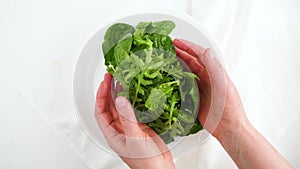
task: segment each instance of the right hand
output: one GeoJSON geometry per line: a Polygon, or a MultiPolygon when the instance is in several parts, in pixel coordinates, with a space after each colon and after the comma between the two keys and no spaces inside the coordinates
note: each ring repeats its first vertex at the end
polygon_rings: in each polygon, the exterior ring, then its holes
{"type": "Polygon", "coordinates": [[[190,68],[199,78],[198,84],[201,98],[198,118],[202,124],[221,144],[236,164],[238,168],[281,168],[288,169],[293,168],[275,149],[250,123],[247,118],[238,92],[237,90],[220,63],[213,55],[210,51],[210,49],[205,49],[202,47],[185,40],[176,40],[173,42],[176,47],[176,52],[179,57],[188,64],[190,68]]]}
{"type": "Polygon", "coordinates": [[[237,130],[241,125],[245,125],[249,123],[245,114],[244,110],[239,94],[237,90],[224,69],[217,58],[212,54],[211,49],[206,49],[189,41],[176,39],[173,42],[176,48],[176,52],[177,56],[181,58],[190,68],[192,72],[196,74],[199,78],[198,82],[200,97],[201,98],[198,118],[201,123],[214,137],[219,138],[226,135],[231,134],[237,130]]]}

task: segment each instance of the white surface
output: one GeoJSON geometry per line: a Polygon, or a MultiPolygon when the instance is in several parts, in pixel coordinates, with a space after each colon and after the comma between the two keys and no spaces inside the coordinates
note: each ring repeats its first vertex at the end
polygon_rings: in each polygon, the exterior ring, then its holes
{"type": "MultiPolygon", "coordinates": [[[[136,1],[132,0],[88,1],[63,1],[5,0],[0,2],[0,75],[1,79],[0,90],[0,130],[1,134],[0,147],[0,168],[31,168],[65,168],[80,169],[89,167],[96,168],[124,168],[125,166],[121,161],[100,150],[85,146],[87,141],[82,134],[72,111],[73,106],[71,98],[72,74],[75,59],[82,44],[93,30],[114,11],[119,10],[129,4],[134,5],[140,8],[153,4],[157,7],[167,7],[193,15],[211,34],[215,39],[226,59],[228,69],[242,96],[247,113],[252,123],[275,147],[295,168],[300,168],[300,163],[298,159],[300,152],[300,108],[298,103],[300,92],[300,53],[299,49],[300,37],[300,5],[298,0],[288,0],[284,1],[274,0],[232,1],[214,0],[180,0],[176,1],[166,0],[136,1]],[[19,94],[26,97],[25,101],[19,94]]],[[[191,166],[198,168],[235,168],[232,162],[219,144],[214,138],[207,143],[199,147],[176,163],[177,168],[184,168],[191,166]]]]}

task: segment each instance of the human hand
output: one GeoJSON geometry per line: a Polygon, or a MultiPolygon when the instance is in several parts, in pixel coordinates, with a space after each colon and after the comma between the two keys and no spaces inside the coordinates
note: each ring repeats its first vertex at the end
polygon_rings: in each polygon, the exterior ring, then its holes
{"type": "Polygon", "coordinates": [[[130,168],[156,168],[175,168],[171,154],[167,146],[161,138],[150,128],[145,124],[138,123],[130,103],[125,97],[117,97],[114,103],[113,96],[118,89],[112,88],[112,76],[108,73],[106,73],[104,79],[99,88],[96,96],[95,117],[100,128],[108,144],[121,158],[130,168]]]}
{"type": "Polygon", "coordinates": [[[237,90],[224,69],[216,57],[212,53],[210,49],[206,49],[189,41],[176,39],[173,42],[176,47],[176,53],[190,68],[200,79],[198,82],[200,96],[201,98],[198,119],[206,129],[216,137],[239,168],[293,168],[272,146],[251,124],[246,117],[239,94],[237,90]]]}
{"type": "Polygon", "coordinates": [[[241,125],[245,125],[248,121],[244,111],[240,97],[238,92],[222,66],[217,58],[212,54],[211,49],[206,49],[189,41],[176,39],[173,42],[176,48],[176,52],[179,57],[190,67],[191,71],[197,75],[200,79],[198,82],[200,97],[201,98],[198,118],[201,123],[214,137],[218,138],[236,131],[241,125]]]}

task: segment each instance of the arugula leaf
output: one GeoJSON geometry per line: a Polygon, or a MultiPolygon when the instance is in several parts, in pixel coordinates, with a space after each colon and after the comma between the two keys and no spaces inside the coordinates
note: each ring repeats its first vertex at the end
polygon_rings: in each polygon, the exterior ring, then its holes
{"type": "Polygon", "coordinates": [[[149,110],[150,110],[159,114],[162,114],[165,108],[166,104],[166,100],[167,98],[164,92],[160,89],[159,89],[153,88],[155,89],[152,89],[148,98],[146,101],[145,106],[149,110]]]}

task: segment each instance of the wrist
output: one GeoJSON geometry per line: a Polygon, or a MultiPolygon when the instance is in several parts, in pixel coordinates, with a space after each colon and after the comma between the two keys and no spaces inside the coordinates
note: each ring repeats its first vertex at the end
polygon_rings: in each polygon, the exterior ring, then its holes
{"type": "Polygon", "coordinates": [[[132,169],[142,169],[140,168],[147,169],[155,169],[162,168],[175,169],[175,165],[174,164],[173,159],[167,159],[160,157],[162,158],[152,157],[149,157],[145,158],[138,158],[134,159],[130,158],[122,158],[123,161],[132,169]]]}
{"type": "Polygon", "coordinates": [[[224,146],[227,142],[230,142],[230,144],[234,144],[238,143],[242,136],[246,134],[247,135],[252,133],[252,134],[254,133],[254,129],[250,122],[249,123],[248,119],[242,119],[244,120],[239,120],[239,121],[234,123],[226,124],[226,127],[223,127],[215,136],[218,141],[224,146]]]}
{"type": "Polygon", "coordinates": [[[216,137],[217,139],[234,161],[236,162],[236,158],[237,159],[241,156],[240,153],[244,150],[240,149],[243,148],[245,143],[245,141],[254,140],[251,138],[255,138],[256,137],[256,133],[254,128],[248,120],[247,120],[234,124],[233,124],[216,137]]]}
{"type": "Polygon", "coordinates": [[[247,120],[242,123],[235,125],[235,128],[231,128],[225,133],[220,134],[217,138],[226,151],[230,156],[233,161],[234,161],[238,168],[293,168],[272,146],[250,123],[248,120],[247,120]]]}

